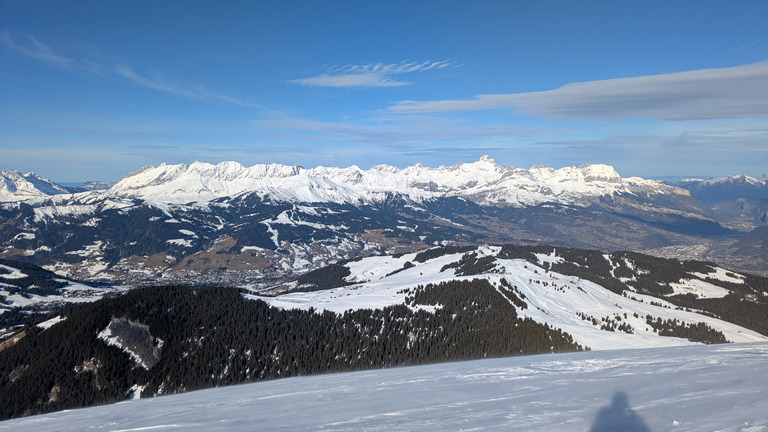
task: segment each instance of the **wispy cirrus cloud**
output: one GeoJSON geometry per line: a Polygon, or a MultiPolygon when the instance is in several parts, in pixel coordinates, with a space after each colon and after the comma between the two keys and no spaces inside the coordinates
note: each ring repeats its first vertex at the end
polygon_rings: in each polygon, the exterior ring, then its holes
{"type": "Polygon", "coordinates": [[[160,74],[156,74],[151,77],[142,75],[134,71],[131,67],[124,65],[118,65],[113,68],[114,73],[127,79],[140,86],[193,99],[213,101],[219,101],[239,105],[254,107],[261,107],[257,104],[236,98],[225,94],[212,91],[200,85],[182,83],[178,80],[172,79],[160,74]]]}
{"type": "Polygon", "coordinates": [[[122,77],[137,85],[163,92],[197,100],[216,101],[245,106],[262,108],[257,104],[211,90],[204,86],[185,82],[157,73],[150,76],[140,74],[131,67],[123,64],[115,64],[109,61],[104,62],[99,58],[86,58],[66,57],[56,52],[49,46],[29,35],[27,42],[19,42],[12,37],[9,31],[5,31],[0,34],[0,42],[5,46],[27,57],[41,61],[61,68],[82,70],[97,75],[109,75],[122,77]]]}
{"type": "Polygon", "coordinates": [[[409,73],[443,69],[457,66],[454,62],[447,60],[434,62],[430,61],[418,62],[405,61],[393,64],[369,64],[334,66],[330,67],[325,73],[312,77],[291,80],[287,82],[306,86],[352,88],[377,87],[396,87],[410,85],[410,82],[393,78],[392,76],[409,73]]]}
{"type": "Polygon", "coordinates": [[[0,34],[0,40],[3,45],[27,57],[33,58],[55,66],[68,68],[72,67],[76,64],[76,60],[62,56],[56,53],[48,46],[42,43],[30,35],[25,42],[19,42],[13,39],[9,31],[5,31],[0,34]]]}
{"type": "Polygon", "coordinates": [[[572,83],[553,90],[523,93],[479,95],[471,99],[431,101],[401,101],[389,107],[386,112],[405,114],[504,109],[510,109],[534,116],[558,119],[593,120],[608,120],[635,117],[641,117],[664,120],[678,120],[768,117],[768,60],[758,63],[719,69],[706,69],[676,73],[572,83]]]}
{"type": "Polygon", "coordinates": [[[154,138],[172,138],[176,136],[171,134],[150,132],[123,131],[105,130],[98,129],[76,128],[57,127],[51,129],[63,132],[93,135],[118,136],[123,137],[154,138]]]}

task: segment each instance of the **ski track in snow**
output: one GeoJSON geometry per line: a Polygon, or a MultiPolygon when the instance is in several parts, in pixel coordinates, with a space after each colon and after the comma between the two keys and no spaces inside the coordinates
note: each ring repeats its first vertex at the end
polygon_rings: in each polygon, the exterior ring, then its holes
{"type": "Polygon", "coordinates": [[[0,431],[37,432],[69,430],[140,431],[144,430],[187,431],[247,431],[258,430],[281,431],[312,430],[325,431],[462,430],[507,431],[586,431],[599,425],[601,410],[620,420],[619,427],[611,430],[626,430],[632,426],[624,414],[633,411],[647,431],[693,431],[754,432],[768,430],[768,343],[751,343],[526,356],[282,379],[266,382],[213,389],[89,408],[65,411],[0,422],[0,431]],[[614,401],[626,400],[627,406],[616,406],[614,401]]]}

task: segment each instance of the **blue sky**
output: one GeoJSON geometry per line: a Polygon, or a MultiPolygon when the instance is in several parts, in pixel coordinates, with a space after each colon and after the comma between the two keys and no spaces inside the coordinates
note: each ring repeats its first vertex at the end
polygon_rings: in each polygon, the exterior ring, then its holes
{"type": "Polygon", "coordinates": [[[401,167],[419,163],[432,167],[473,161],[486,154],[506,165],[527,167],[538,164],[556,167],[594,163],[612,164],[623,176],[715,176],[731,174],[761,175],[768,172],[768,7],[766,1],[335,1],[218,2],[208,1],[72,1],[0,0],[0,169],[32,171],[56,181],[114,180],[147,164],[236,161],[248,166],[259,163],[369,167],[383,163],[401,167]]]}

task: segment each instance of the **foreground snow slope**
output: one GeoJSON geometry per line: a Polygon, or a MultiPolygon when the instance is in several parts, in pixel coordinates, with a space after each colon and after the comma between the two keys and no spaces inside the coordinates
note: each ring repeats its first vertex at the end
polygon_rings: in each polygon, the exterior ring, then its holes
{"type": "Polygon", "coordinates": [[[256,430],[285,431],[308,430],[351,431],[434,430],[541,431],[633,430],[642,431],[768,431],[768,343],[758,343],[594,352],[507,358],[352,373],[293,378],[134,401],[0,422],[0,431],[50,431],[73,430],[135,431],[144,430],[177,431],[249,431],[256,430]]]}

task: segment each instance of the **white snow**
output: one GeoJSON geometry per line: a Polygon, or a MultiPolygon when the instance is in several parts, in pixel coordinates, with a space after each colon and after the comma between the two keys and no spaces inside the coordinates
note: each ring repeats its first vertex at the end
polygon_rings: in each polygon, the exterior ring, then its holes
{"type": "Polygon", "coordinates": [[[43,251],[50,252],[51,248],[47,246],[44,245],[32,250],[30,249],[25,250],[24,253],[25,256],[31,256],[38,252],[43,251]]]}
{"type": "Polygon", "coordinates": [[[22,232],[14,236],[10,241],[12,242],[23,239],[28,240],[35,239],[37,234],[33,233],[22,232]]]}
{"type": "Polygon", "coordinates": [[[673,295],[684,294],[693,294],[700,298],[722,298],[731,292],[727,289],[726,289],[698,279],[685,279],[675,283],[668,283],[674,292],[673,295]]]}
{"type": "Polygon", "coordinates": [[[744,284],[745,276],[719,267],[715,267],[714,273],[691,273],[700,278],[704,279],[709,278],[731,283],[740,284],[744,284]]]}
{"type": "Polygon", "coordinates": [[[122,402],[117,404],[57,412],[0,422],[0,432],[80,430],[140,431],[145,430],[224,431],[286,431],[309,430],[352,431],[470,430],[477,431],[562,431],[613,430],[696,432],[704,431],[753,432],[768,430],[768,343],[761,343],[595,352],[504,358],[293,378],[122,402]],[[613,427],[606,430],[605,417],[617,420],[613,427]]]}
{"type": "Polygon", "coordinates": [[[137,400],[141,399],[141,393],[144,389],[147,386],[140,386],[136,384],[130,388],[130,394],[128,399],[131,400],[137,400]]]}
{"type": "Polygon", "coordinates": [[[75,204],[68,202],[64,202],[59,205],[51,205],[35,207],[34,210],[34,218],[35,222],[46,221],[55,221],[65,216],[73,217],[74,216],[83,216],[92,214],[98,210],[98,206],[89,204],[83,205],[75,204]]]}
{"type": "MultiPolygon", "coordinates": [[[[702,183],[710,185],[733,183],[739,183],[751,185],[756,186],[763,186],[768,184],[768,180],[753,177],[746,175],[733,175],[731,176],[726,176],[714,178],[706,180],[698,180],[702,183]]],[[[689,181],[696,181],[696,179],[692,179],[689,181]]]]}
{"type": "Polygon", "coordinates": [[[0,273],[0,278],[9,279],[18,279],[28,277],[27,275],[22,272],[18,269],[4,265],[0,264],[0,268],[10,273],[0,273]]]}
{"type": "Polygon", "coordinates": [[[197,234],[191,230],[181,229],[177,231],[184,235],[192,237],[197,238],[197,234]]]}
{"type": "Polygon", "coordinates": [[[166,243],[184,247],[193,247],[192,241],[188,239],[168,239],[170,240],[166,240],[166,243]]]}
{"type": "Polygon", "coordinates": [[[299,206],[295,206],[293,210],[288,210],[281,212],[278,216],[273,219],[268,219],[261,222],[270,227],[274,224],[279,224],[292,226],[301,225],[309,226],[318,229],[328,229],[337,230],[347,229],[347,227],[342,225],[338,226],[320,224],[302,220],[300,215],[298,214],[297,210],[299,206]]]}
{"type": "Polygon", "coordinates": [[[539,253],[534,254],[540,264],[546,263],[553,264],[559,264],[565,260],[561,257],[557,256],[555,251],[554,251],[547,255],[539,253]]]}
{"type": "Polygon", "coordinates": [[[67,318],[60,315],[57,315],[57,316],[45,321],[38,324],[36,326],[43,329],[47,329],[60,322],[64,321],[67,318]]]}
{"type": "Polygon", "coordinates": [[[84,257],[84,258],[93,257],[100,255],[103,248],[103,242],[100,240],[96,240],[93,244],[85,246],[83,250],[66,252],[66,254],[77,255],[84,257]]]}
{"type": "Polygon", "coordinates": [[[34,294],[27,294],[27,297],[17,293],[13,294],[3,289],[0,289],[0,296],[5,297],[5,304],[0,303],[0,308],[17,307],[26,307],[41,302],[55,301],[59,299],[52,299],[50,296],[48,297],[39,296],[34,294]]]}
{"type": "Polygon", "coordinates": [[[280,246],[279,239],[279,235],[278,231],[273,228],[269,223],[265,222],[260,222],[262,223],[266,226],[272,240],[276,247],[279,248],[280,246]]]}
{"type": "Polygon", "coordinates": [[[242,253],[254,252],[258,252],[265,251],[263,248],[255,246],[243,246],[240,251],[242,253]]]}

